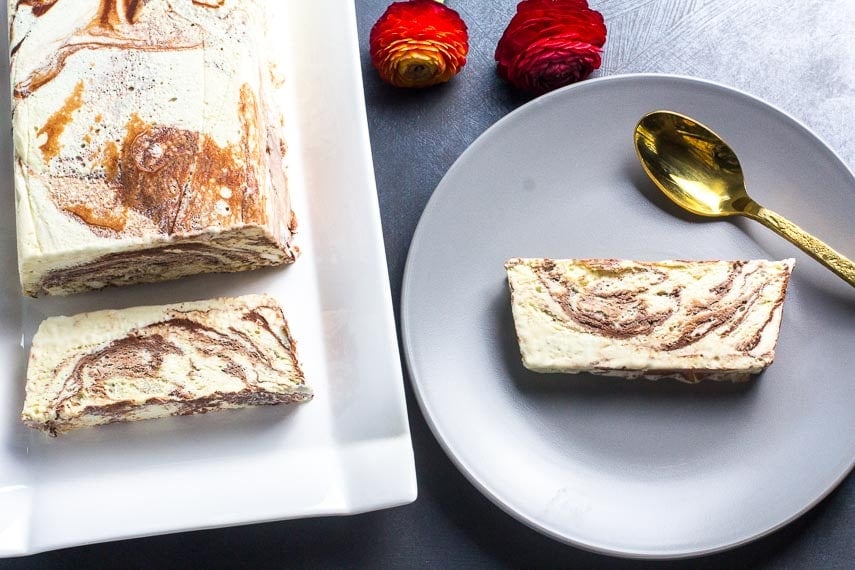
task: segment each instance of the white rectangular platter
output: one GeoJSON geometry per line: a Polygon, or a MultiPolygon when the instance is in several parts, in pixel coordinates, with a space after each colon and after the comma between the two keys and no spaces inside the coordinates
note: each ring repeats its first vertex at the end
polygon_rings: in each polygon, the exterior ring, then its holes
{"type": "MultiPolygon", "coordinates": [[[[12,186],[8,62],[4,55],[0,73],[0,229],[0,556],[16,556],[69,546],[171,532],[310,516],[358,513],[412,502],[416,496],[416,481],[367,129],[353,1],[287,2],[268,0],[272,32],[285,80],[282,95],[289,148],[289,182],[300,225],[297,242],[303,253],[293,266],[236,274],[199,276],[162,284],[119,288],[62,298],[25,299],[17,281],[14,201],[12,186]],[[255,292],[270,292],[284,305],[308,381],[315,390],[315,400],[303,405],[269,407],[107,426],[51,439],[19,423],[30,342],[39,322],[47,316],[102,309],[192,300],[255,292]]],[[[5,33],[2,53],[9,53],[5,33]]]]}

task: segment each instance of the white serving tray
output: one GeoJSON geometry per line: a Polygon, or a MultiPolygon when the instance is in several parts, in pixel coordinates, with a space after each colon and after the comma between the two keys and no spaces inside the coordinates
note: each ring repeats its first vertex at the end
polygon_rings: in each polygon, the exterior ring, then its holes
{"type": "MultiPolygon", "coordinates": [[[[320,2],[267,2],[286,81],[282,94],[288,120],[289,182],[300,224],[298,242],[303,254],[293,266],[238,274],[200,276],[156,285],[119,288],[63,298],[26,299],[21,295],[17,277],[9,98],[2,97],[0,117],[0,211],[0,537],[0,556],[15,556],[69,546],[171,532],[310,516],[358,513],[412,502],[416,496],[416,481],[365,114],[354,3],[344,0],[320,2]],[[264,291],[277,297],[285,308],[315,400],[306,405],[269,407],[102,427],[51,439],[20,424],[28,349],[38,323],[47,316],[108,308],[173,302],[264,291]]],[[[3,58],[0,91],[9,93],[7,58],[3,58]]]]}

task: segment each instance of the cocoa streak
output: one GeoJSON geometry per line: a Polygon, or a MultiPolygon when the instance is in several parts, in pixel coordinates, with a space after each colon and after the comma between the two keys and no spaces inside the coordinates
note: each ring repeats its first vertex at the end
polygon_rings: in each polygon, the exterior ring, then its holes
{"type": "Polygon", "coordinates": [[[40,17],[49,11],[59,0],[18,0],[16,6],[16,10],[22,6],[27,6],[31,7],[33,15],[40,17]]]}
{"type": "MultiPolygon", "coordinates": [[[[111,397],[106,386],[112,380],[135,379],[145,383],[159,377],[165,357],[169,355],[190,360],[187,367],[198,370],[193,354],[179,347],[181,342],[193,350],[222,364],[212,366],[241,381],[250,392],[257,389],[248,380],[246,367],[238,363],[235,357],[242,354],[250,361],[267,368],[274,373],[286,373],[265,355],[258,342],[253,342],[247,334],[235,335],[233,327],[226,333],[192,319],[192,312],[141,327],[89,354],[77,356],[73,368],[68,374],[58,395],[50,405],[55,410],[72,400],[86,396],[111,397]]],[[[255,309],[244,315],[243,319],[255,323],[272,337],[293,359],[292,342],[286,343],[275,333],[267,320],[255,309]]],[[[87,407],[90,411],[101,415],[115,413],[117,408],[128,412],[128,402],[119,402],[100,406],[87,407]]],[[[164,380],[175,385],[167,394],[178,399],[185,400],[192,395],[185,387],[176,381],[164,380]]],[[[146,404],[170,402],[160,397],[146,399],[146,404]]],[[[56,373],[69,364],[67,360],[56,368],[56,373]]]]}
{"type": "MultiPolygon", "coordinates": [[[[675,303],[673,308],[653,313],[642,295],[650,290],[651,286],[663,283],[667,277],[661,272],[643,267],[622,267],[607,260],[592,268],[599,276],[592,284],[569,282],[556,267],[552,260],[544,260],[540,266],[532,268],[540,282],[562,310],[563,318],[569,319],[591,332],[615,338],[626,338],[649,334],[675,314],[681,302],[681,291],[678,287],[664,294],[675,303]],[[651,274],[645,285],[628,291],[621,283],[620,278],[626,272],[651,274]]],[[[760,298],[763,285],[748,287],[748,278],[754,271],[745,272],[743,261],[735,261],[724,281],[710,288],[713,297],[683,309],[688,317],[681,325],[675,337],[662,343],[659,350],[676,350],[694,343],[727,325],[722,335],[730,333],[743,322],[750,309],[760,298]],[[735,281],[741,276],[739,295],[729,299],[727,295],[736,288],[735,281]]],[[[762,333],[775,312],[771,311],[766,321],[754,335],[740,346],[739,350],[750,350],[758,344],[762,333]]]]}

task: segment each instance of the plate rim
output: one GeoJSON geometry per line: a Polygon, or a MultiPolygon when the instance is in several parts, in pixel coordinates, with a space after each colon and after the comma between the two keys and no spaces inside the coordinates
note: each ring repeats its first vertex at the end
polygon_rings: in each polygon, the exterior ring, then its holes
{"type": "Polygon", "coordinates": [[[446,189],[445,182],[460,166],[467,155],[475,151],[498,130],[521,114],[546,104],[550,100],[588,89],[599,89],[601,85],[620,82],[653,81],[671,82],[703,87],[743,99],[768,110],[784,119],[813,139],[847,172],[855,186],[855,172],[827,142],[803,122],[778,106],[748,92],[716,81],[678,74],[644,72],[609,75],[587,79],[558,89],[524,103],[503,116],[476,137],[456,159],[437,185],[422,212],[410,243],[404,268],[399,309],[403,354],[411,385],[420,410],[435,439],[451,462],[478,491],[508,515],[532,529],[559,542],[597,554],[637,560],[677,560],[695,558],[728,551],[755,541],[776,532],[810,511],[835,490],[855,469],[855,455],[851,458],[848,465],[831,484],[800,510],[762,531],[736,541],[728,542],[702,549],[689,549],[666,552],[616,549],[560,533],[516,510],[499,496],[496,491],[475,475],[466,461],[456,453],[441,427],[437,424],[425,395],[414,364],[415,352],[410,331],[410,318],[407,306],[411,294],[414,251],[423,238],[425,217],[444,194],[450,191],[446,189]]]}

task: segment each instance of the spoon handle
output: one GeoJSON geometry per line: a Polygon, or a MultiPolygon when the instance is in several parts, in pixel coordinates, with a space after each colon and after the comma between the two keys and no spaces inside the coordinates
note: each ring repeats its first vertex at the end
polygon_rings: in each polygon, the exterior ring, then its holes
{"type": "Polygon", "coordinates": [[[797,246],[803,251],[824,265],[855,288],[855,263],[820,240],[805,231],[779,214],[758,205],[757,211],[745,212],[748,216],[760,222],[797,246]]]}

